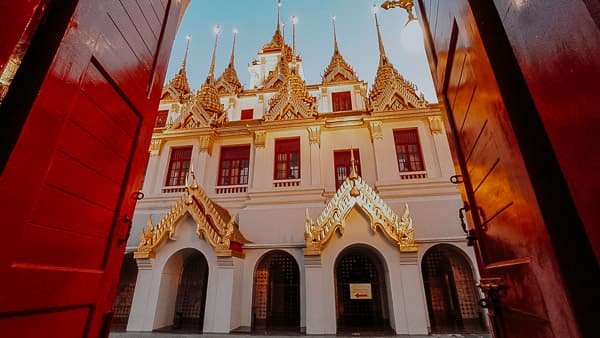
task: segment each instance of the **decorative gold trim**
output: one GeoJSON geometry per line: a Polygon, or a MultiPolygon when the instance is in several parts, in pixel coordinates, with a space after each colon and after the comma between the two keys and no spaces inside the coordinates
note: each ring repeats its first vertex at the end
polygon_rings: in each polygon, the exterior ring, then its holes
{"type": "Polygon", "coordinates": [[[429,118],[428,116],[429,126],[430,130],[432,134],[441,134],[443,129],[443,122],[441,116],[430,116],[429,118]]]}
{"type": "Polygon", "coordinates": [[[417,252],[418,246],[414,240],[414,231],[407,203],[401,218],[396,214],[377,194],[371,187],[364,182],[360,176],[350,175],[338,190],[335,195],[329,202],[319,217],[314,222],[306,209],[306,216],[305,231],[306,247],[303,252],[307,256],[320,255],[325,245],[337,229],[343,235],[346,217],[355,206],[361,208],[369,217],[371,224],[371,229],[375,232],[380,228],[388,239],[398,245],[400,252],[417,252]]]}
{"type": "Polygon", "coordinates": [[[382,121],[370,121],[369,124],[369,129],[371,137],[371,140],[374,141],[378,139],[382,140],[383,138],[382,121]]]}
{"type": "Polygon", "coordinates": [[[161,139],[152,138],[150,144],[149,150],[150,156],[160,156],[160,154],[162,149],[163,141],[165,140],[161,139]]]}
{"type": "Polygon", "coordinates": [[[309,144],[318,144],[320,147],[320,138],[321,130],[320,126],[310,126],[312,127],[308,127],[307,129],[309,136],[309,144]]]}
{"type": "Polygon", "coordinates": [[[206,152],[210,155],[212,154],[212,150],[214,141],[214,134],[210,134],[208,135],[203,135],[199,137],[199,151],[202,152],[206,152]]]}
{"type": "Polygon", "coordinates": [[[254,131],[254,138],[255,146],[259,148],[264,148],[266,143],[266,138],[267,132],[263,130],[256,130],[258,131],[254,131]]]}
{"type": "Polygon", "coordinates": [[[248,242],[239,231],[235,219],[224,209],[213,202],[197,184],[193,171],[191,171],[192,181],[191,186],[186,183],[186,189],[184,194],[161,220],[158,224],[153,224],[151,217],[148,217],[146,228],[142,230],[142,234],[138,249],[134,254],[135,259],[146,259],[155,257],[155,249],[166,239],[174,240],[177,225],[184,215],[189,214],[197,225],[196,235],[205,239],[214,249],[217,256],[232,256],[237,249],[236,256],[244,255],[239,249],[243,244],[248,242]],[[231,242],[239,244],[232,248],[231,242]]]}

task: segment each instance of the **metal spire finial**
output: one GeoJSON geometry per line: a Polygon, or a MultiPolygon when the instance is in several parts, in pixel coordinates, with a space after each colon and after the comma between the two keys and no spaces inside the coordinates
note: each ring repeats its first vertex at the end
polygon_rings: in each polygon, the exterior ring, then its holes
{"type": "Polygon", "coordinates": [[[278,0],[277,5],[277,26],[276,31],[279,31],[280,29],[280,12],[281,4],[281,0],[278,0]]]}
{"type": "Polygon", "coordinates": [[[230,67],[234,67],[234,55],[235,49],[236,39],[238,32],[239,32],[237,28],[234,28],[233,31],[233,41],[231,53],[229,64],[230,67]]]}
{"type": "Polygon", "coordinates": [[[191,35],[189,34],[186,35],[186,40],[187,40],[185,52],[180,71],[180,73],[184,73],[186,71],[187,61],[188,54],[190,41],[191,39],[191,35]]]}
{"type": "Polygon", "coordinates": [[[214,26],[213,30],[215,34],[215,39],[212,56],[211,64],[209,69],[209,73],[207,79],[207,83],[214,83],[214,73],[216,58],[216,52],[218,43],[218,39],[220,35],[221,31],[221,28],[218,24],[214,26]]]}
{"type": "Polygon", "coordinates": [[[295,71],[296,65],[296,32],[295,28],[298,21],[298,17],[297,16],[293,16],[291,17],[292,25],[293,37],[292,56],[292,62],[293,68],[295,71]]]}
{"type": "Polygon", "coordinates": [[[380,31],[380,28],[378,20],[377,11],[377,7],[378,6],[374,5],[372,10],[375,18],[376,28],[377,32],[378,40],[380,55],[380,65],[383,64],[388,63],[388,60],[385,51],[380,31]]]}
{"type": "Polygon", "coordinates": [[[332,16],[333,31],[334,39],[334,54],[339,54],[339,49],[337,41],[336,28],[336,16],[332,16]]]}

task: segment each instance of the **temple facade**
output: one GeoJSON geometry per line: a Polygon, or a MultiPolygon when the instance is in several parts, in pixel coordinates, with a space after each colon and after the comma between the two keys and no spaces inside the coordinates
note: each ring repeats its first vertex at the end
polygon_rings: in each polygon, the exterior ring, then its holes
{"type": "Polygon", "coordinates": [[[369,87],[343,57],[333,28],[333,54],[320,83],[306,84],[303,73],[303,63],[294,43],[286,44],[278,22],[274,34],[248,66],[250,76],[248,89],[241,85],[235,66],[235,38],[228,65],[219,77],[214,74],[218,35],[215,40],[210,71],[200,90],[191,90],[186,73],[187,50],[180,70],[165,86],[153,135],[146,174],[134,218],[114,308],[115,327],[130,331],[175,330],[222,333],[235,332],[271,333],[280,331],[313,334],[349,334],[359,332],[383,332],[407,334],[485,330],[484,316],[477,304],[480,296],[473,283],[477,278],[475,257],[460,226],[459,209],[463,207],[457,186],[449,182],[454,170],[439,108],[428,103],[411,82],[398,73],[386,54],[375,15],[379,54],[377,75],[369,87]]]}

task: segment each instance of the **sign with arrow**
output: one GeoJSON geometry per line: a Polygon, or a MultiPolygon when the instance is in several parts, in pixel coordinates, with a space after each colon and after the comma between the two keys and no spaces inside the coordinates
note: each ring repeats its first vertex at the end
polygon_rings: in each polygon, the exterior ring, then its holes
{"type": "Polygon", "coordinates": [[[350,295],[350,299],[364,300],[368,300],[372,299],[372,295],[371,284],[369,283],[350,283],[349,285],[350,295]]]}

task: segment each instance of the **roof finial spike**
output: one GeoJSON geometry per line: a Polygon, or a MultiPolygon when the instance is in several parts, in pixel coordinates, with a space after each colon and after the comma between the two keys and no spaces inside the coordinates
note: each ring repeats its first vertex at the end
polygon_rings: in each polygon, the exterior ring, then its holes
{"type": "Polygon", "coordinates": [[[237,28],[234,28],[233,31],[233,41],[231,53],[229,64],[229,67],[234,67],[234,55],[235,49],[236,39],[238,32],[239,32],[237,28]]]}
{"type": "Polygon", "coordinates": [[[352,180],[358,179],[357,178],[358,176],[356,170],[355,164],[354,151],[353,147],[351,147],[350,152],[350,161],[351,165],[349,178],[352,180]]]}
{"type": "Polygon", "coordinates": [[[189,34],[186,35],[186,40],[187,40],[185,52],[180,71],[180,73],[184,73],[186,72],[187,60],[189,48],[190,41],[191,39],[191,35],[189,34]]]}
{"type": "Polygon", "coordinates": [[[218,43],[218,39],[221,32],[221,28],[218,24],[214,26],[213,30],[215,34],[215,39],[212,56],[211,63],[209,70],[209,73],[206,82],[210,84],[214,84],[214,73],[216,58],[216,52],[218,43]]]}
{"type": "Polygon", "coordinates": [[[298,21],[298,17],[293,15],[291,19],[292,23],[293,42],[292,51],[292,65],[294,72],[296,69],[296,30],[295,28],[298,21]]]}
{"type": "Polygon", "coordinates": [[[336,28],[336,16],[332,16],[333,31],[334,43],[334,54],[339,54],[339,49],[337,41],[336,28]]]}
{"type": "Polygon", "coordinates": [[[276,31],[279,31],[280,29],[280,16],[281,0],[278,0],[277,3],[277,24],[276,31]]]}
{"type": "Polygon", "coordinates": [[[380,31],[380,28],[378,20],[377,11],[377,6],[373,4],[373,8],[372,11],[374,15],[375,19],[377,33],[380,55],[380,65],[389,63],[386,55],[380,31]]]}

